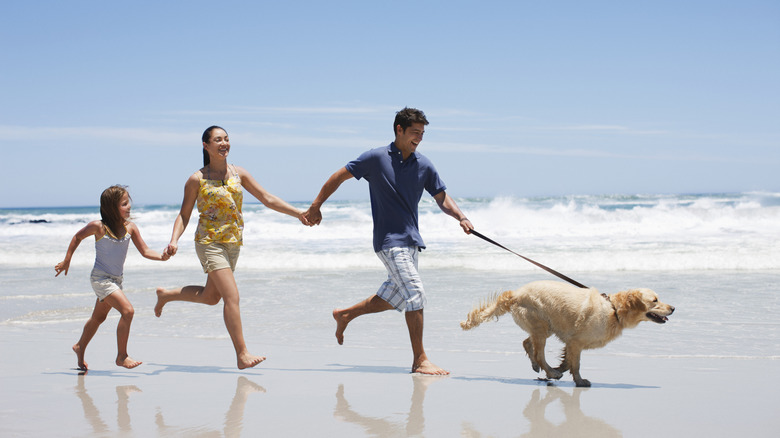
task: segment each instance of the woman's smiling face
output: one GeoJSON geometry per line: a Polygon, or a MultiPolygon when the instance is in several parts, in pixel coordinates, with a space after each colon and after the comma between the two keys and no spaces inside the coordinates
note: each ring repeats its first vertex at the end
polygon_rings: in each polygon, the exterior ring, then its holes
{"type": "Polygon", "coordinates": [[[208,142],[203,143],[204,148],[209,154],[213,158],[219,157],[226,160],[230,150],[230,142],[227,134],[224,130],[216,128],[211,133],[211,137],[208,142]]]}

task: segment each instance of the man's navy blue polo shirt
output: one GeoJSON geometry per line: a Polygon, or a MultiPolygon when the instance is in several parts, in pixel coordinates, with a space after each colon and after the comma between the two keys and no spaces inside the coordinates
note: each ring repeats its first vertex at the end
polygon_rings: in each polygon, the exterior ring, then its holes
{"type": "Polygon", "coordinates": [[[357,180],[364,178],[368,181],[374,228],[373,245],[375,252],[392,247],[403,247],[416,246],[420,248],[426,247],[419,232],[418,219],[418,206],[424,188],[432,197],[447,189],[430,160],[415,151],[407,160],[403,160],[402,152],[392,142],[389,146],[372,149],[363,153],[355,160],[348,163],[345,167],[357,180]]]}

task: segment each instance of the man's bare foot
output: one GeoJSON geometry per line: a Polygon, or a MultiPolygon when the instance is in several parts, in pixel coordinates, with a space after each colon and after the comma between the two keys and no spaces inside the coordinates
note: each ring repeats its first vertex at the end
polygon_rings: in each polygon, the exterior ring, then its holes
{"type": "Polygon", "coordinates": [[[165,299],[166,291],[164,288],[160,287],[156,289],[157,298],[157,302],[154,308],[154,312],[156,317],[160,317],[162,313],[163,306],[166,304],[167,300],[165,299]]]}
{"type": "Polygon", "coordinates": [[[142,364],[142,362],[138,361],[135,360],[128,356],[123,356],[125,357],[118,356],[115,362],[117,366],[119,366],[130,369],[134,368],[142,364]]]}
{"type": "Polygon", "coordinates": [[[237,359],[237,363],[238,369],[244,369],[248,368],[253,367],[266,360],[266,357],[259,356],[255,356],[248,353],[244,353],[246,354],[239,355],[237,359]]]}
{"type": "Polygon", "coordinates": [[[84,360],[84,352],[80,347],[78,344],[74,344],[72,348],[72,349],[77,356],[77,366],[79,370],[86,371],[88,370],[88,365],[84,360]]]}
{"type": "Polygon", "coordinates": [[[412,367],[412,373],[416,373],[430,375],[450,375],[449,371],[447,371],[435,365],[428,360],[424,360],[418,365],[412,367]]]}
{"type": "Polygon", "coordinates": [[[333,317],[336,321],[337,327],[335,334],[339,345],[343,345],[344,339],[344,332],[346,329],[349,322],[345,314],[347,312],[344,310],[337,309],[332,312],[333,317]]]}

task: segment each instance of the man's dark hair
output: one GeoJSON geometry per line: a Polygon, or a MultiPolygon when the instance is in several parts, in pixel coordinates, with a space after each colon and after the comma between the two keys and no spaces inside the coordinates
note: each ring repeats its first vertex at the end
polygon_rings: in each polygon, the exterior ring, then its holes
{"type": "Polygon", "coordinates": [[[400,125],[403,131],[404,131],[414,123],[421,123],[424,125],[428,125],[429,123],[423,111],[413,108],[406,107],[398,112],[397,111],[393,126],[393,132],[396,133],[396,127],[400,125]]]}

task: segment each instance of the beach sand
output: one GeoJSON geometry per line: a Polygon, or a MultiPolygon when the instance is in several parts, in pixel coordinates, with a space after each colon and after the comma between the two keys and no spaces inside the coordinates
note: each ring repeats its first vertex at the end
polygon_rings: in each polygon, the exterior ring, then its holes
{"type": "Polygon", "coordinates": [[[235,370],[231,346],[222,339],[134,337],[131,341],[133,357],[146,363],[130,371],[112,365],[114,337],[105,333],[94,338],[88,359],[92,369],[85,375],[62,364],[76,364],[70,347],[74,340],[70,335],[2,326],[0,436],[57,436],[80,437],[107,436],[378,436],[455,436],[478,437],[553,436],[608,437],[773,436],[780,427],[777,405],[780,392],[780,361],[767,359],[637,357],[602,355],[596,350],[583,354],[583,375],[594,383],[591,388],[575,388],[568,373],[560,382],[539,382],[524,355],[430,350],[429,355],[453,373],[445,378],[409,374],[410,353],[402,348],[386,349],[330,345],[312,348],[269,343],[261,352],[269,359],[252,370],[235,370]]]}
{"type": "MultiPolygon", "coordinates": [[[[91,370],[84,376],[78,372],[72,349],[91,310],[95,295],[84,289],[86,274],[73,272],[67,281],[36,269],[6,272],[0,332],[0,437],[211,436],[289,436],[566,437],[690,437],[775,436],[780,427],[777,405],[780,400],[780,325],[777,321],[779,272],[611,272],[578,274],[579,279],[611,294],[627,285],[650,286],[677,309],[666,325],[642,323],[602,349],[583,352],[581,373],[593,383],[591,388],[576,388],[567,372],[559,382],[539,381],[521,347],[524,333],[508,317],[464,333],[457,325],[471,307],[488,294],[544,276],[531,273],[430,269],[423,271],[430,302],[425,314],[425,346],[431,360],[452,372],[447,378],[410,375],[411,353],[402,314],[392,311],[361,318],[350,323],[343,347],[336,343],[330,309],[363,299],[381,282],[383,270],[268,273],[249,269],[238,271],[244,331],[251,352],[269,358],[254,369],[236,370],[234,353],[223,323],[221,307],[171,302],[158,319],[153,316],[154,286],[163,278],[172,285],[202,279],[198,272],[158,270],[155,266],[128,272],[128,295],[136,309],[129,345],[130,355],[144,364],[132,370],[115,367],[117,312],[112,312],[90,344],[86,358],[91,370]]],[[[560,348],[551,339],[547,351],[551,358],[560,348]]]]}

